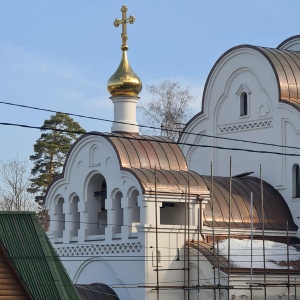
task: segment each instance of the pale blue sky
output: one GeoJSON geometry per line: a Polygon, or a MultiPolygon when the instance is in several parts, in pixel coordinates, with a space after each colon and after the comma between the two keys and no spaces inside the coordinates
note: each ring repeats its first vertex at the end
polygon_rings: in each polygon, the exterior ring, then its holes
{"type": "MultiPolygon", "coordinates": [[[[142,100],[147,100],[146,86],[167,79],[173,79],[190,86],[197,99],[194,109],[194,114],[200,110],[201,94],[208,73],[219,56],[231,47],[241,44],[250,44],[271,47],[275,47],[287,38],[300,33],[299,22],[300,0],[254,0],[250,1],[238,0],[210,0],[205,1],[197,0],[129,0],[125,1],[113,0],[0,0],[0,101],[4,101],[108,119],[113,119],[113,107],[106,88],[107,81],[117,68],[121,57],[121,29],[113,26],[114,19],[121,17],[120,7],[125,3],[128,7],[128,14],[136,17],[136,24],[128,26],[129,61],[133,69],[143,81],[144,89],[140,95],[142,100]]],[[[33,152],[33,144],[40,135],[39,130],[0,126],[1,134],[1,160],[12,158],[18,154],[20,158],[28,158],[33,152]]],[[[50,113],[42,112],[7,106],[0,103],[0,122],[18,123],[36,126],[41,126],[50,113]]],[[[87,131],[110,131],[111,124],[98,121],[91,121],[75,118],[87,131]]]]}

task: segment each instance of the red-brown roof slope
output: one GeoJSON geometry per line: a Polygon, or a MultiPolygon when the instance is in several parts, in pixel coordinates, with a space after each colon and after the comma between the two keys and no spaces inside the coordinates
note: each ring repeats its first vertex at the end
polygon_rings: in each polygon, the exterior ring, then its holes
{"type": "Polygon", "coordinates": [[[119,160],[120,168],[134,175],[139,182],[144,193],[153,193],[155,190],[155,179],[156,177],[157,192],[165,193],[182,194],[188,191],[191,195],[208,196],[209,192],[205,183],[199,174],[188,170],[187,164],[184,156],[177,143],[165,137],[151,136],[144,136],[129,134],[108,133],[96,132],[91,132],[83,135],[75,142],[69,152],[65,162],[62,174],[54,180],[48,188],[48,191],[57,179],[64,177],[65,167],[68,163],[68,159],[73,150],[80,141],[91,135],[103,137],[108,140],[115,150],[119,160]]]}
{"type": "MultiPolygon", "coordinates": [[[[202,107],[200,112],[198,113],[187,123],[182,132],[186,131],[191,122],[192,122],[199,116],[203,114],[204,110],[204,106],[207,106],[206,100],[207,102],[206,96],[208,84],[215,70],[224,57],[226,57],[229,53],[234,51],[238,49],[249,48],[253,49],[257,51],[263,55],[269,62],[274,71],[277,81],[277,85],[279,97],[278,101],[287,103],[295,108],[300,111],[300,52],[296,51],[285,50],[279,49],[280,45],[276,48],[260,47],[246,44],[234,47],[226,51],[216,62],[212,68],[210,72],[206,81],[203,93],[202,100],[202,107]]],[[[185,134],[181,133],[179,140],[183,135],[185,134]]]]}
{"type": "Polygon", "coordinates": [[[125,134],[110,134],[105,136],[114,147],[119,158],[121,168],[125,169],[136,177],[140,183],[142,188],[145,193],[155,192],[155,179],[156,181],[156,191],[162,193],[169,193],[182,194],[188,192],[192,195],[204,195],[208,194],[208,190],[206,184],[199,174],[188,170],[185,158],[182,152],[176,143],[169,139],[164,137],[144,136],[125,134]]]}
{"type": "Polygon", "coordinates": [[[260,47],[253,47],[258,49],[270,62],[274,70],[275,74],[277,78],[279,93],[279,100],[295,106],[299,111],[300,107],[300,53],[295,51],[283,50],[275,49],[260,47]]]}
{"type": "Polygon", "coordinates": [[[118,154],[121,167],[126,168],[148,168],[155,169],[153,168],[168,170],[186,171],[188,170],[185,158],[184,158],[183,154],[177,144],[173,141],[165,137],[133,135],[129,134],[117,134],[108,134],[105,136],[110,142],[116,150],[117,154],[118,154]]]}
{"type": "MultiPolygon", "coordinates": [[[[274,187],[263,181],[263,196],[264,212],[262,212],[261,187],[259,179],[254,177],[232,178],[232,190],[230,219],[229,218],[229,191],[230,179],[227,177],[221,177],[217,176],[213,178],[213,197],[205,207],[204,212],[204,225],[209,226],[213,226],[213,219],[212,215],[214,215],[214,226],[228,228],[229,224],[229,219],[231,228],[250,228],[251,224],[251,206],[250,195],[253,194],[253,225],[255,229],[262,229],[263,221],[263,213],[264,215],[264,225],[265,229],[282,230],[286,230],[288,221],[289,230],[298,230],[294,222],[290,211],[285,201],[281,195],[274,187]]],[[[209,188],[211,189],[211,178],[208,176],[202,176],[209,188]]]]}

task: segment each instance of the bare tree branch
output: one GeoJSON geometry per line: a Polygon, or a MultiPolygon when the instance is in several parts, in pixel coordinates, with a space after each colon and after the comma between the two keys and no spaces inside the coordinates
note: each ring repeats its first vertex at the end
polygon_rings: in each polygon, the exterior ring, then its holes
{"type": "Polygon", "coordinates": [[[195,97],[191,95],[189,87],[182,87],[178,82],[174,82],[169,80],[166,80],[158,85],[154,85],[148,86],[148,90],[153,97],[151,101],[145,104],[141,102],[138,106],[138,110],[142,111],[143,117],[143,123],[148,126],[159,128],[157,129],[142,129],[142,132],[147,134],[162,135],[176,141],[178,139],[180,131],[183,127],[190,117],[190,104],[195,101],[195,97]]]}
{"type": "Polygon", "coordinates": [[[3,210],[10,211],[15,210],[19,211],[36,210],[37,206],[34,200],[34,196],[30,195],[27,191],[30,185],[29,178],[30,174],[27,168],[27,163],[25,160],[21,162],[17,156],[15,159],[9,160],[5,162],[0,160],[0,209],[3,210]]]}

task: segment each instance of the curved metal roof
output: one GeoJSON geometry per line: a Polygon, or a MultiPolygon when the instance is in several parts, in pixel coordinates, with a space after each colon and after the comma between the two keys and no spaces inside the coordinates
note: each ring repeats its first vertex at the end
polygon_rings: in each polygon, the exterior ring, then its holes
{"type": "MultiPolygon", "coordinates": [[[[192,171],[185,171],[163,170],[158,169],[156,172],[156,188],[157,192],[164,193],[171,193],[178,194],[189,193],[192,195],[199,195],[205,196],[209,194],[208,188],[205,182],[201,176],[197,173],[192,171]]],[[[155,193],[155,169],[138,169],[134,168],[127,171],[131,172],[138,179],[145,193],[155,193]]]]}
{"type": "MultiPolygon", "coordinates": [[[[232,178],[231,218],[230,216],[231,228],[249,228],[251,224],[250,194],[253,193],[253,224],[255,229],[262,229],[262,213],[261,190],[260,179],[248,176],[241,178],[232,178]]],[[[274,187],[264,181],[263,183],[264,217],[265,229],[286,230],[288,220],[289,230],[297,230],[297,226],[295,225],[290,211],[285,201],[281,195],[274,187]]],[[[213,226],[213,219],[212,214],[214,214],[214,227],[228,227],[229,221],[229,189],[230,179],[227,177],[213,177],[213,198],[205,205],[204,214],[204,225],[209,226],[213,226]],[[212,210],[212,204],[213,206],[213,213],[212,210]]],[[[209,188],[211,188],[211,178],[208,176],[202,176],[209,188]]]]}
{"type": "Polygon", "coordinates": [[[144,192],[155,192],[155,167],[156,169],[156,184],[157,192],[163,193],[165,192],[179,194],[185,193],[188,185],[189,185],[190,194],[197,195],[209,193],[207,187],[200,175],[194,172],[188,171],[187,164],[182,152],[176,143],[169,139],[164,137],[143,136],[128,134],[110,134],[105,137],[114,147],[119,158],[121,167],[134,175],[139,181],[144,192]]]}
{"type": "Polygon", "coordinates": [[[121,167],[126,168],[154,168],[168,170],[181,170],[186,171],[188,170],[185,158],[184,158],[183,154],[177,144],[173,141],[165,137],[149,136],[144,136],[128,134],[119,134],[116,133],[112,134],[108,134],[104,136],[113,146],[118,154],[121,167]]]}
{"type": "Polygon", "coordinates": [[[165,137],[151,136],[143,136],[132,134],[106,133],[96,132],[92,132],[83,135],[75,142],[69,152],[65,162],[62,174],[54,180],[48,188],[48,191],[57,179],[64,177],[65,167],[68,161],[70,154],[76,145],[83,139],[90,135],[100,136],[108,140],[115,150],[118,157],[121,168],[133,174],[140,183],[144,192],[154,192],[155,178],[155,167],[157,171],[156,175],[157,181],[157,192],[166,192],[179,194],[184,193],[189,181],[190,189],[190,193],[194,195],[204,194],[208,193],[207,187],[201,178],[197,173],[188,171],[187,163],[183,154],[177,143],[165,137]]]}
{"type": "Polygon", "coordinates": [[[260,47],[253,47],[262,53],[269,61],[274,71],[277,78],[280,98],[279,101],[285,102],[294,106],[300,111],[300,52],[294,51],[275,49],[260,47]]]}
{"type": "Polygon", "coordinates": [[[100,283],[95,283],[91,284],[78,284],[74,285],[78,293],[82,300],[119,300],[119,298],[112,288],[104,284],[100,283]]]}
{"type": "Polygon", "coordinates": [[[190,124],[198,117],[203,114],[206,103],[206,94],[209,83],[212,75],[217,67],[224,57],[226,57],[229,53],[234,51],[238,49],[246,48],[250,48],[255,50],[261,53],[269,62],[274,71],[277,81],[278,91],[279,97],[278,101],[287,103],[295,108],[300,111],[300,52],[280,49],[281,43],[277,48],[273,48],[261,47],[250,45],[245,44],[234,47],[228,50],[222,55],[219,58],[215,63],[210,72],[206,81],[202,97],[202,106],[201,111],[188,121],[186,125],[183,129],[180,135],[179,142],[190,124]]]}

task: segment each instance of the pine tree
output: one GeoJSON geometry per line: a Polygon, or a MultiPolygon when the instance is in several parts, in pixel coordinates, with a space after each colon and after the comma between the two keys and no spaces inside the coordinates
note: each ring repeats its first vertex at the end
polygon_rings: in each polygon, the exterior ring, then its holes
{"type": "Polygon", "coordinates": [[[31,183],[30,188],[27,190],[31,193],[40,195],[36,197],[42,197],[45,195],[47,188],[54,179],[62,172],[62,168],[66,157],[73,143],[81,134],[73,132],[80,132],[84,133],[85,131],[79,124],[66,114],[61,113],[57,113],[46,120],[41,128],[42,133],[41,136],[34,145],[34,155],[30,155],[30,160],[34,162],[34,165],[31,171],[32,178],[30,179],[31,183]]]}

